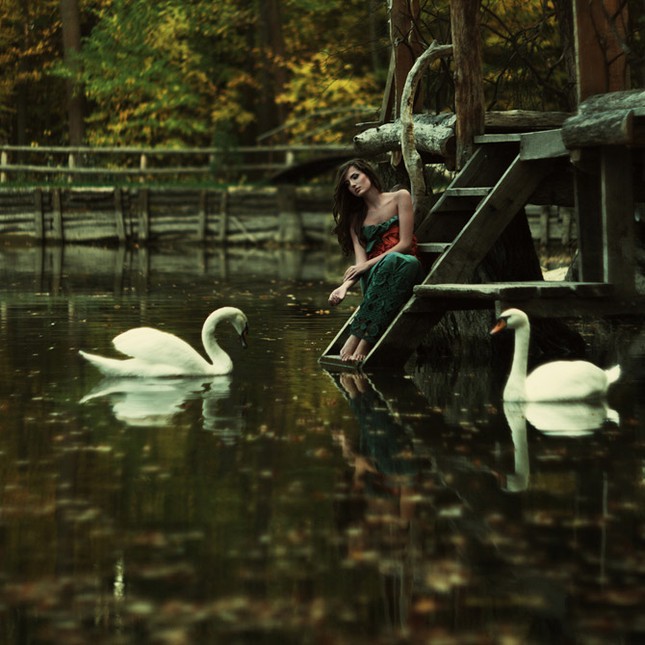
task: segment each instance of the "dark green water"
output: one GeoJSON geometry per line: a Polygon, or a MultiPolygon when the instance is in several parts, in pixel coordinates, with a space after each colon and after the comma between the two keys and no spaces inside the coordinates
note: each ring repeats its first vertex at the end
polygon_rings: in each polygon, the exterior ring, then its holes
{"type": "MultiPolygon", "coordinates": [[[[544,433],[500,401],[500,385],[484,362],[426,365],[413,372],[355,378],[325,373],[316,361],[350,310],[329,312],[325,300],[344,264],[319,252],[143,253],[71,249],[0,251],[0,642],[5,643],[565,643],[641,642],[645,626],[645,429],[643,419],[643,348],[634,332],[616,350],[626,370],[610,401],[618,416],[603,424],[604,409],[556,409],[557,423],[592,427],[592,432],[544,433]],[[77,355],[78,348],[114,356],[110,338],[128,328],[145,324],[176,333],[198,348],[201,323],[210,311],[228,303],[244,309],[250,321],[250,347],[243,351],[230,329],[221,328],[220,339],[236,365],[231,377],[108,383],[77,355]]],[[[543,423],[544,411],[537,411],[533,423],[543,423]]]]}

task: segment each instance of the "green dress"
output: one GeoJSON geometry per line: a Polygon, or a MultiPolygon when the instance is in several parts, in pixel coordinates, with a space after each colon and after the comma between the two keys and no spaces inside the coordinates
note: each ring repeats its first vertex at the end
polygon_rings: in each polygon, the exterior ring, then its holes
{"type": "MultiPolygon", "coordinates": [[[[419,259],[414,255],[393,252],[385,255],[369,271],[362,275],[360,280],[363,296],[363,300],[359,309],[350,324],[350,333],[373,345],[384,332],[402,307],[412,294],[413,286],[423,280],[423,270],[419,259]]],[[[376,225],[364,226],[362,230],[368,258],[373,257],[375,252],[380,254],[398,242],[398,216],[394,215],[391,219],[376,225]]]]}

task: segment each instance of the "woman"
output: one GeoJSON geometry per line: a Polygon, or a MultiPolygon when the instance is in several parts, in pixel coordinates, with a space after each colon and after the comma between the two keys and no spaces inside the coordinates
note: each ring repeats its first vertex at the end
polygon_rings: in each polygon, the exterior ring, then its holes
{"type": "Polygon", "coordinates": [[[421,281],[423,277],[421,264],[416,256],[416,241],[413,234],[414,216],[410,193],[404,189],[383,193],[379,179],[369,164],[359,159],[348,162],[339,168],[335,187],[333,213],[336,225],[334,231],[344,254],[349,255],[353,250],[355,261],[345,272],[342,284],[329,295],[329,302],[333,306],[342,302],[350,288],[360,279],[363,296],[361,307],[350,324],[350,335],[340,351],[342,361],[362,361],[411,294],[413,285],[421,281]]]}

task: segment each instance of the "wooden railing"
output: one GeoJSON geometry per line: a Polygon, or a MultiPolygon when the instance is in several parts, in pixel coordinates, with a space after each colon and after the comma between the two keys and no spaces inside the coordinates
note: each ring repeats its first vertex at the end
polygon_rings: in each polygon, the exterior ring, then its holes
{"type": "Polygon", "coordinates": [[[0,146],[0,183],[43,184],[68,182],[97,185],[138,182],[185,183],[215,182],[220,183],[240,183],[264,181],[280,171],[314,159],[351,153],[351,147],[338,145],[286,146],[245,146],[225,148],[185,148],[181,149],[124,147],[0,146]]]}

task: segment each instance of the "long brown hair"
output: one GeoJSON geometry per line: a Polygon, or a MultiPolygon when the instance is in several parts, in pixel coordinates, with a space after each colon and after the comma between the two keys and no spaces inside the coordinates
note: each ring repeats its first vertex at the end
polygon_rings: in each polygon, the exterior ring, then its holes
{"type": "Polygon", "coordinates": [[[333,202],[333,213],[335,224],[333,231],[337,238],[344,255],[350,255],[353,250],[351,235],[353,229],[361,237],[361,229],[367,213],[367,206],[364,199],[351,193],[348,188],[346,177],[347,171],[352,166],[367,175],[371,183],[378,191],[382,191],[380,179],[370,164],[362,159],[353,159],[340,166],[337,172],[333,202]]]}

